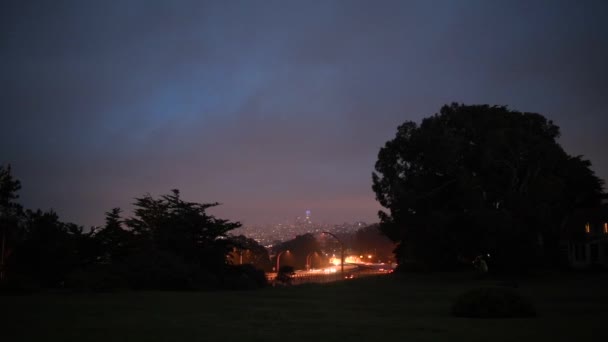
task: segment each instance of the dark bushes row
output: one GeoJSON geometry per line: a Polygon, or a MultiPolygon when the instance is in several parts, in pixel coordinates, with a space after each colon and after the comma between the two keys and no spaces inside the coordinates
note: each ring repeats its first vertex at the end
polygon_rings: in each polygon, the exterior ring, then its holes
{"type": "Polygon", "coordinates": [[[478,288],[467,292],[458,297],[452,308],[452,314],[458,317],[491,318],[524,317],[531,317],[536,316],[536,310],[531,301],[517,292],[513,289],[502,287],[478,288]]]}
{"type": "MultiPolygon", "coordinates": [[[[96,264],[70,273],[58,289],[62,290],[80,292],[100,292],[126,290],[213,290],[217,289],[240,290],[245,290],[261,288],[267,285],[265,273],[251,265],[228,265],[214,274],[194,265],[189,265],[170,253],[157,252],[145,255],[134,255],[129,257],[121,264],[96,264]]],[[[39,291],[44,288],[37,279],[26,274],[13,274],[2,285],[0,292],[11,294],[25,294],[39,291]]]]}

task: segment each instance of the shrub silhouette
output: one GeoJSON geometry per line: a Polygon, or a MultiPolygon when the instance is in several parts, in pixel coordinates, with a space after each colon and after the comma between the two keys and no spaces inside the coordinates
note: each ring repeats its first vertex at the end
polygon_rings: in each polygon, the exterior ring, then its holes
{"type": "Polygon", "coordinates": [[[487,318],[526,317],[531,317],[536,316],[536,311],[532,302],[512,289],[496,287],[482,288],[476,289],[466,292],[458,297],[452,308],[452,315],[460,317],[487,318]]]}
{"type": "Polygon", "coordinates": [[[277,275],[276,281],[281,284],[286,285],[291,285],[292,280],[295,273],[294,267],[287,265],[283,266],[281,266],[277,275]]]}
{"type": "Polygon", "coordinates": [[[222,288],[234,290],[249,290],[261,288],[267,286],[268,284],[264,271],[256,268],[252,265],[246,264],[244,265],[237,265],[229,267],[222,277],[222,288]]]}

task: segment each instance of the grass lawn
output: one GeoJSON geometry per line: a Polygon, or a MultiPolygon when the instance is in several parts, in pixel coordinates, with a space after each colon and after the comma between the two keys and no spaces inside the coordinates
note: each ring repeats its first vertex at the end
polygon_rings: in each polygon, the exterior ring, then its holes
{"type": "Polygon", "coordinates": [[[130,292],[100,294],[41,294],[22,296],[0,296],[0,341],[8,341],[287,341],[375,341],[388,338],[402,341],[608,341],[608,274],[593,274],[549,275],[519,282],[519,291],[532,298],[539,312],[539,317],[522,319],[471,319],[450,317],[450,307],[457,295],[469,289],[496,284],[497,280],[476,280],[467,274],[413,275],[385,276],[356,279],[338,283],[242,292],[130,292]]]}

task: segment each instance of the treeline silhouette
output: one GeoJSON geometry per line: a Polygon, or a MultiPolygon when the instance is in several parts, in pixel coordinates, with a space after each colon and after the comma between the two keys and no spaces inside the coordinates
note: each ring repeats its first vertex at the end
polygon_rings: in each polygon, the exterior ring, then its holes
{"type": "MultiPolygon", "coordinates": [[[[240,227],[241,223],[217,218],[207,213],[208,209],[218,205],[214,203],[202,204],[184,201],[177,189],[157,198],[147,195],[136,199],[132,217],[124,218],[120,208],[114,208],[105,213],[105,224],[85,231],[83,227],[72,223],[62,222],[53,210],[46,211],[24,209],[17,201],[21,184],[12,174],[10,165],[0,167],[0,231],[2,242],[0,276],[0,290],[10,292],[29,292],[44,289],[59,289],[93,291],[104,291],[120,289],[149,290],[244,289],[260,288],[267,285],[265,272],[275,271],[277,253],[289,250],[283,257],[281,265],[298,269],[326,267],[332,255],[339,257],[340,246],[335,239],[318,234],[307,233],[286,241],[276,243],[271,249],[275,256],[271,259],[268,250],[253,239],[240,235],[230,235],[231,231],[240,227]]],[[[390,261],[395,244],[383,235],[377,224],[362,228],[353,233],[338,234],[348,254],[374,255],[370,262],[390,261]]]]}
{"type": "Polygon", "coordinates": [[[3,291],[33,291],[44,288],[82,290],[144,289],[181,290],[208,289],[248,289],[266,286],[266,278],[263,271],[253,266],[253,262],[241,265],[231,263],[228,255],[245,251],[254,251],[246,255],[259,255],[264,248],[251,239],[242,236],[232,237],[226,233],[240,227],[240,223],[217,218],[206,212],[219,203],[202,204],[184,201],[177,190],[157,198],[147,195],[136,199],[133,217],[123,219],[120,208],[115,208],[106,213],[105,225],[85,232],[82,226],[60,221],[58,215],[54,211],[25,210],[16,202],[21,183],[14,178],[10,166],[0,168],[0,224],[2,243],[1,286],[3,291]]]}
{"type": "MultiPolygon", "coordinates": [[[[456,103],[442,107],[439,113],[424,119],[420,125],[407,121],[398,127],[396,136],[380,149],[372,177],[376,199],[385,209],[379,212],[380,225],[343,238],[342,244],[360,253],[370,253],[379,259],[389,258],[394,245],[395,256],[401,270],[437,270],[470,267],[472,260],[491,255],[490,270],[522,273],[541,265],[562,265],[568,262],[563,250],[564,234],[569,217],[582,208],[599,208],[605,196],[602,180],[595,175],[588,160],[567,154],[558,142],[560,128],[540,114],[514,111],[504,106],[475,105],[469,106],[456,103]]],[[[182,200],[177,189],[156,199],[148,195],[136,199],[133,216],[125,219],[118,208],[107,211],[105,225],[87,232],[80,226],[60,221],[53,211],[25,210],[16,202],[20,185],[8,167],[0,167],[0,231],[2,240],[0,282],[3,289],[67,288],[78,289],[187,289],[254,288],[267,284],[263,270],[270,271],[274,265],[264,247],[244,236],[234,237],[227,234],[241,223],[216,218],[206,212],[218,203],[199,204],[182,200]]],[[[285,254],[285,266],[303,268],[320,261],[313,254],[329,250],[337,251],[337,246],[321,248],[315,236],[305,234],[273,246],[274,255],[286,250],[292,250],[291,256],[285,254]]]]}

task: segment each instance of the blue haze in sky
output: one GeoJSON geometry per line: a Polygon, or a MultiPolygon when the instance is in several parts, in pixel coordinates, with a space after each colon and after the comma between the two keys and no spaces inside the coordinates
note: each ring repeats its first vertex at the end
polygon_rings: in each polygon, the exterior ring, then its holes
{"type": "Polygon", "coordinates": [[[213,213],[247,224],[269,222],[301,215],[309,208],[314,214],[313,219],[328,222],[375,221],[378,208],[371,187],[371,175],[379,148],[396,133],[396,127],[406,120],[418,121],[437,112],[446,102],[507,105],[512,109],[541,113],[562,127],[561,144],[568,153],[587,157],[600,178],[608,179],[608,114],[606,110],[608,87],[608,5],[601,1],[142,1],[2,1],[0,13],[0,164],[12,163],[15,175],[22,181],[21,201],[27,208],[54,208],[63,219],[86,225],[102,224],[104,212],[118,206],[128,210],[134,198],[148,192],[157,195],[178,187],[187,200],[224,203],[213,213]]]}

